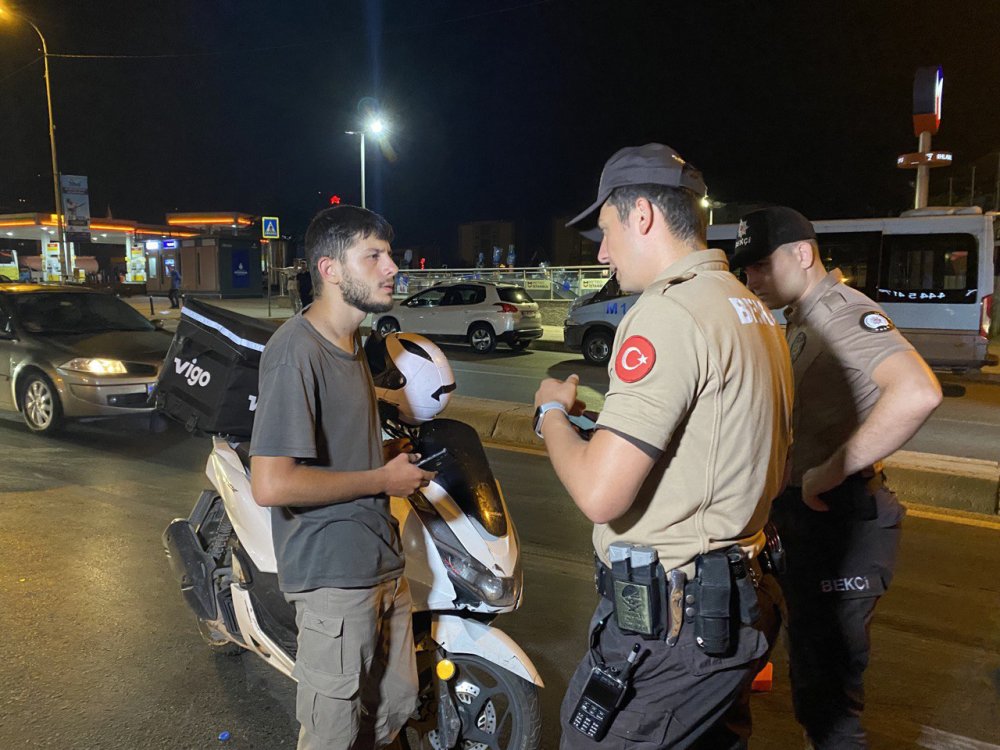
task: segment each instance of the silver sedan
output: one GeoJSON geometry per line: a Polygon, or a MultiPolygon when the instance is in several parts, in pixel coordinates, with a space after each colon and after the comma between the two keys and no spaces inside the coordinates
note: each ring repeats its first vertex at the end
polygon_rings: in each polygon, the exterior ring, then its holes
{"type": "Polygon", "coordinates": [[[1,284],[0,289],[0,408],[17,409],[31,431],[48,434],[57,431],[67,419],[94,418],[153,413],[148,399],[173,337],[117,297],[78,287],[25,284],[1,284]]]}

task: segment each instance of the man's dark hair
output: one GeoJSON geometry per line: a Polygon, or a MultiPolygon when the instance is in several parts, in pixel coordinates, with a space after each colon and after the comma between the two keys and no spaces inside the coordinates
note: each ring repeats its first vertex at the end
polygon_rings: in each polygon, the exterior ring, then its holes
{"type": "Polygon", "coordinates": [[[627,224],[631,212],[637,199],[644,198],[660,210],[674,236],[684,242],[700,247],[707,247],[707,215],[699,196],[687,188],[665,186],[656,184],[640,184],[616,188],[609,196],[608,202],[615,207],[623,224],[627,224]]]}
{"type": "Polygon", "coordinates": [[[319,258],[327,257],[344,262],[346,249],[358,241],[373,236],[377,239],[391,243],[394,237],[393,228],[382,216],[365,208],[348,205],[336,205],[320,211],[312,220],[307,230],[305,238],[305,252],[313,285],[314,296],[319,297],[322,292],[322,281],[318,269],[319,258]]]}

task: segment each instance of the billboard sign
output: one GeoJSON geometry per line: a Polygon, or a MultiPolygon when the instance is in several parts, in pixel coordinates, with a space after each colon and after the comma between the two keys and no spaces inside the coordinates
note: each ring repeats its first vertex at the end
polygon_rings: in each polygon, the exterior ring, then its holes
{"type": "Polygon", "coordinates": [[[88,187],[88,180],[87,176],[69,175],[62,174],[60,178],[60,183],[65,221],[66,238],[73,242],[88,242],[90,238],[90,209],[88,187]]]}

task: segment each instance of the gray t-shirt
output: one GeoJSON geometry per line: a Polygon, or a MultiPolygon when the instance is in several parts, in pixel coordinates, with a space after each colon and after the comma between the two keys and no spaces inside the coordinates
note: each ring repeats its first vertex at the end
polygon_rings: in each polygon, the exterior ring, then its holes
{"type": "MultiPolygon", "coordinates": [[[[383,466],[380,427],[373,384],[360,346],[352,356],[328,342],[300,313],[282,325],[267,344],[260,363],[260,387],[250,451],[251,455],[292,457],[317,468],[341,472],[370,470],[383,466]]],[[[281,591],[296,592],[326,587],[342,588],[367,587],[403,574],[403,558],[397,523],[390,514],[388,498],[383,495],[320,506],[272,508],[272,529],[281,591]]]]}

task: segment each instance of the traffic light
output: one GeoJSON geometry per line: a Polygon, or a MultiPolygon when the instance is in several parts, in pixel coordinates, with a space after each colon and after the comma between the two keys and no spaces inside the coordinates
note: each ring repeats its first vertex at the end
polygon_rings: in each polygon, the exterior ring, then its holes
{"type": "Polygon", "coordinates": [[[341,203],[341,199],[339,195],[335,194],[330,196],[329,201],[330,205],[338,205],[341,203]]]}
{"type": "Polygon", "coordinates": [[[426,259],[422,256],[420,259],[420,269],[423,270],[425,269],[425,265],[426,259]]]}

